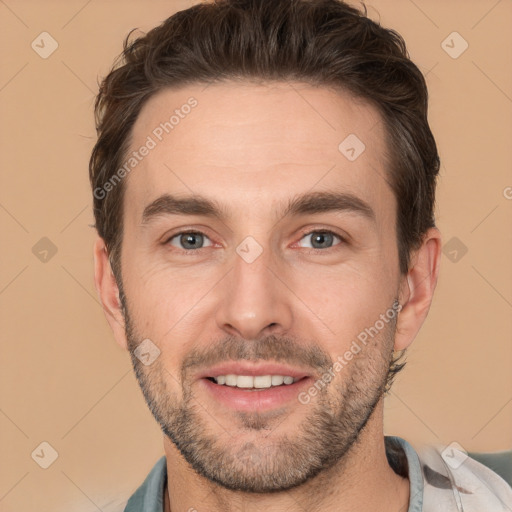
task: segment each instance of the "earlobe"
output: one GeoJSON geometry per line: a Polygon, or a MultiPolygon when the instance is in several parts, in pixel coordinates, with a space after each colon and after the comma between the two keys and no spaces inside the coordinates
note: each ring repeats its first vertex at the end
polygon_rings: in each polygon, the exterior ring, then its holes
{"type": "Polygon", "coordinates": [[[441,236],[438,228],[431,228],[426,233],[422,244],[418,250],[412,255],[410,268],[406,276],[403,276],[400,291],[400,302],[402,308],[398,317],[394,350],[398,351],[408,348],[416,336],[428,313],[432,300],[438,277],[441,251],[441,236]]]}
{"type": "Polygon", "coordinates": [[[99,236],[94,245],[95,279],[95,286],[107,320],[114,334],[117,343],[123,348],[127,349],[127,342],[125,332],[125,323],[119,293],[119,289],[111,267],[106,246],[102,238],[99,236]]]}

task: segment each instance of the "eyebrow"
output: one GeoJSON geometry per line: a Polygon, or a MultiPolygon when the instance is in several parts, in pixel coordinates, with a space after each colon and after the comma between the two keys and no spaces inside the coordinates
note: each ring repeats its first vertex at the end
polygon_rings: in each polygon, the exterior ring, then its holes
{"type": "MultiPolygon", "coordinates": [[[[333,212],[349,212],[358,214],[372,221],[376,219],[375,213],[368,203],[351,193],[333,192],[309,192],[291,198],[279,217],[292,216],[333,212]]],[[[142,216],[142,225],[146,225],[158,217],[169,215],[205,216],[210,218],[214,218],[224,221],[230,218],[229,210],[222,204],[215,200],[198,195],[180,197],[164,194],[153,201],[145,207],[142,216]]]]}

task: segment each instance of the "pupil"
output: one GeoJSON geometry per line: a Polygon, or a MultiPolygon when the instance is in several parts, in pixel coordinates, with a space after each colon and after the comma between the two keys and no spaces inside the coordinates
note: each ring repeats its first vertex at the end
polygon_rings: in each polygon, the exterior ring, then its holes
{"type": "Polygon", "coordinates": [[[190,233],[182,235],[182,245],[187,248],[200,248],[202,237],[202,235],[198,234],[193,234],[190,233]],[[195,244],[194,242],[195,239],[195,244]]]}
{"type": "Polygon", "coordinates": [[[318,242],[320,245],[327,239],[328,241],[330,237],[332,237],[333,236],[327,233],[320,233],[322,234],[317,234],[317,235],[313,237],[313,245],[318,242]]]}

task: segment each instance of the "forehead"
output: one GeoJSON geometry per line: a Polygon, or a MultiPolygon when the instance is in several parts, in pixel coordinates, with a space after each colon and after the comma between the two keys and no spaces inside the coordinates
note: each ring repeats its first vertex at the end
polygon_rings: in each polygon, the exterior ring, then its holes
{"type": "Polygon", "coordinates": [[[256,84],[226,82],[207,86],[200,84],[160,91],[147,102],[134,125],[129,153],[138,152],[136,165],[126,178],[125,206],[127,215],[139,222],[144,206],[164,193],[183,194],[200,194],[255,213],[249,206],[258,207],[261,215],[274,202],[281,202],[296,194],[311,190],[337,190],[357,195],[374,205],[376,210],[393,208],[394,201],[387,177],[385,135],[382,120],[375,107],[345,92],[299,83],[282,83],[256,84]],[[139,151],[143,146],[150,147],[148,151],[139,151]]]}

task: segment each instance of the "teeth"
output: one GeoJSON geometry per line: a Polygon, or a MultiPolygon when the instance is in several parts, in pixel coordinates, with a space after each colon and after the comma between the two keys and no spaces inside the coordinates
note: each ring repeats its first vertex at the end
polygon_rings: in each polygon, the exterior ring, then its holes
{"type": "Polygon", "coordinates": [[[277,386],[283,384],[284,380],[284,377],[279,375],[273,375],[271,378],[271,383],[273,386],[277,386]]]}
{"type": "Polygon", "coordinates": [[[254,386],[254,378],[251,376],[236,376],[236,386],[240,388],[253,388],[254,386]]]}
{"type": "Polygon", "coordinates": [[[264,376],[254,376],[253,380],[253,384],[254,388],[267,388],[271,387],[272,381],[272,377],[268,375],[264,376]]]}
{"type": "Polygon", "coordinates": [[[274,375],[268,375],[250,376],[229,374],[227,375],[221,375],[213,378],[217,384],[247,389],[257,388],[258,389],[263,389],[283,385],[289,385],[299,380],[299,378],[294,378],[290,376],[274,375]]]}
{"type": "Polygon", "coordinates": [[[237,376],[232,374],[225,376],[225,384],[229,386],[237,386],[237,376]]]}

